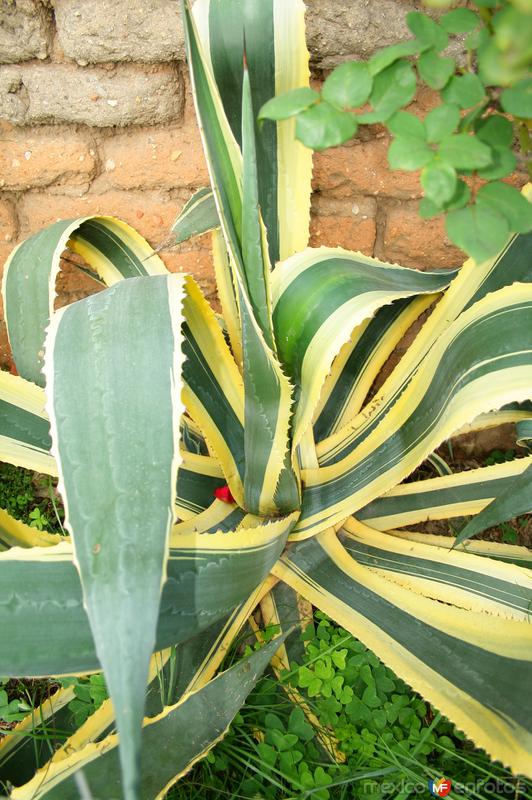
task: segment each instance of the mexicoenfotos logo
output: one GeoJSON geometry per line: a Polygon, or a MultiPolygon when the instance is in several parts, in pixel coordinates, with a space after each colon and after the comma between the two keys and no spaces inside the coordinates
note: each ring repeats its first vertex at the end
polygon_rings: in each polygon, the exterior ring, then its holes
{"type": "Polygon", "coordinates": [[[451,782],[448,778],[442,777],[436,780],[429,780],[428,787],[432,795],[436,797],[446,797],[450,793],[451,789],[451,782]]]}

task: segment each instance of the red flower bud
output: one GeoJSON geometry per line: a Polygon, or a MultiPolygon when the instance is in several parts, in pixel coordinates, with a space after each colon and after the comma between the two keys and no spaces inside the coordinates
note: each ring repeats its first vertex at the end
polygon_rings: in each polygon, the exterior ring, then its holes
{"type": "Polygon", "coordinates": [[[220,500],[226,503],[231,504],[235,502],[228,485],[224,485],[224,486],[216,488],[214,492],[215,497],[220,500]]]}

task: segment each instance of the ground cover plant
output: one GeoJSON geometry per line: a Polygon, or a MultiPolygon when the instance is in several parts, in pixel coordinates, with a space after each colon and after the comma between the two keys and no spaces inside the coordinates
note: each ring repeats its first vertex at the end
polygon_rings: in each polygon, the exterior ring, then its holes
{"type": "Polygon", "coordinates": [[[312,797],[321,800],[350,800],[354,797],[369,798],[415,797],[427,795],[429,779],[446,774],[452,781],[452,797],[486,798],[508,796],[521,800],[532,796],[532,786],[523,778],[516,778],[466,741],[462,733],[414,693],[357,640],[323,614],[316,612],[315,618],[299,637],[303,642],[292,655],[297,656],[280,676],[268,675],[260,680],[222,742],[170,792],[169,800],[186,800],[199,797],[292,798],[312,797]],[[309,706],[314,717],[311,725],[302,708],[290,702],[285,691],[287,686],[299,687],[302,702],[309,706]],[[319,687],[309,685],[309,674],[322,674],[329,672],[319,687]],[[345,687],[351,687],[354,694],[345,693],[345,687]]]}
{"type": "Polygon", "coordinates": [[[512,421],[525,442],[532,398],[532,292],[529,236],[513,236],[495,258],[442,272],[418,272],[338,249],[307,249],[312,154],[295,139],[292,121],[255,123],[260,107],[271,97],[309,82],[301,1],[242,2],[237,29],[233,3],[202,1],[184,9],[189,67],[212,185],[190,200],[174,227],[176,239],[214,228],[214,260],[222,315],[212,312],[192,277],[169,274],[153,249],[127,225],[108,216],[58,222],[18,246],[4,267],[3,296],[8,332],[18,374],[0,373],[1,459],[58,478],[69,538],[26,526],[3,511],[0,562],[0,624],[11,646],[0,655],[1,675],[64,676],[103,670],[110,697],[78,727],[65,710],[75,697],[75,685],[67,685],[38,712],[48,736],[29,752],[20,727],[2,745],[2,780],[12,785],[12,798],[159,797],[221,738],[269,661],[281,668],[301,596],[339,623],[487,752],[519,774],[530,772],[532,699],[523,689],[532,675],[529,550],[472,541],[451,550],[454,541],[395,530],[423,520],[475,514],[485,526],[525,512],[532,456],[426,481],[403,482],[441,443],[466,425],[473,430],[512,421]],[[81,257],[106,289],[55,312],[55,281],[64,247],[81,257]],[[217,675],[231,643],[255,609],[283,633],[217,675]],[[412,323],[427,309],[433,309],[403,359],[368,403],[367,395],[382,366],[412,323]]]}

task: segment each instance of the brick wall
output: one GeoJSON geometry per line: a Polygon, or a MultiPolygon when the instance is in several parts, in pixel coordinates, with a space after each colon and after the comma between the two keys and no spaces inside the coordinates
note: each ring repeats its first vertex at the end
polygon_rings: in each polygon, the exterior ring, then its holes
{"type": "MultiPolygon", "coordinates": [[[[115,214],[135,226],[154,246],[164,240],[171,223],[191,192],[208,181],[188,88],[179,0],[13,0],[0,0],[0,266],[16,242],[59,218],[98,213],[115,214]]],[[[460,253],[446,240],[440,221],[421,222],[416,212],[419,189],[415,174],[388,172],[386,165],[386,137],[377,125],[364,138],[315,157],[313,209],[311,244],[341,245],[391,261],[422,268],[451,266],[461,262],[460,253]]],[[[405,38],[404,13],[416,4],[400,0],[307,0],[308,41],[316,81],[338,62],[351,57],[367,57],[379,47],[405,38]]],[[[193,272],[208,294],[212,293],[213,285],[208,236],[160,255],[171,269],[193,272]]],[[[83,289],[82,278],[73,274],[61,280],[62,301],[78,298],[83,289]]],[[[0,317],[0,365],[7,363],[8,353],[4,327],[0,317]]],[[[433,100],[429,92],[419,96],[413,108],[425,113],[433,100]]]]}

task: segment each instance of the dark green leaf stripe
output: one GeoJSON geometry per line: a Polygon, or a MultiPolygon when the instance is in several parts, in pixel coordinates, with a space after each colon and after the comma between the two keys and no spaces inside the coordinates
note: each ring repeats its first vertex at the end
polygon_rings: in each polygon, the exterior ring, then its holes
{"type": "Polygon", "coordinates": [[[185,509],[192,513],[197,514],[209,507],[213,500],[215,490],[220,487],[227,484],[223,475],[219,476],[203,473],[194,469],[187,469],[185,465],[181,465],[178,470],[177,483],[176,504],[179,509],[185,509]]]}
{"type": "Polygon", "coordinates": [[[247,511],[254,513],[273,513],[277,510],[273,497],[286,455],[290,396],[290,387],[263,338],[252,308],[253,301],[242,255],[242,199],[239,182],[242,167],[241,154],[231,136],[223,108],[202,58],[189,8],[185,3],[185,25],[188,56],[198,116],[201,121],[203,141],[219,212],[221,225],[229,252],[235,280],[242,327],[242,348],[245,382],[245,449],[244,504],[247,511]]]}
{"type": "MultiPolygon", "coordinates": [[[[185,2],[184,20],[189,68],[193,85],[197,115],[201,122],[204,147],[211,172],[214,194],[217,199],[217,205],[224,234],[233,245],[234,255],[240,254],[241,238],[242,203],[241,193],[231,156],[228,146],[227,131],[222,127],[225,119],[220,116],[224,107],[218,108],[213,95],[213,87],[209,84],[208,73],[202,60],[188,2],[185,2]]],[[[243,275],[242,263],[239,263],[240,274],[243,275]]]]}
{"type": "Polygon", "coordinates": [[[403,361],[392,375],[393,390],[384,395],[384,401],[380,403],[377,411],[361,423],[355,431],[349,431],[346,427],[345,446],[340,443],[330,444],[324,442],[318,454],[320,464],[325,465],[334,463],[340,460],[365,439],[387,413],[406,387],[419,363],[419,359],[425,354],[433,339],[435,330],[437,335],[443,333],[452,320],[456,319],[460,313],[490,293],[516,282],[530,283],[532,279],[532,268],[529,254],[532,234],[521,234],[510,239],[506,247],[493,259],[481,265],[466,262],[425,325],[423,335],[417,339],[423,346],[412,356],[417,340],[403,361]],[[399,377],[394,380],[394,373],[399,377]]]}
{"type": "MultiPolygon", "coordinates": [[[[244,444],[244,428],[211,369],[207,356],[197,343],[188,325],[184,323],[183,330],[184,339],[183,346],[183,351],[186,358],[183,365],[183,378],[190,390],[197,398],[220,433],[230,450],[240,475],[243,480],[245,467],[244,444]]],[[[201,425],[202,420],[198,419],[197,423],[201,425]]]]}
{"type": "MultiPolygon", "coordinates": [[[[87,617],[83,607],[79,577],[71,559],[71,549],[65,545],[58,547],[20,551],[20,560],[6,559],[9,553],[0,555],[0,629],[12,644],[0,654],[0,672],[7,675],[52,675],[93,671],[101,668],[95,649],[87,617]],[[40,581],[33,580],[37,569],[40,581]]],[[[245,549],[236,550],[243,533],[233,531],[224,534],[234,540],[235,550],[217,548],[215,542],[209,550],[210,535],[204,537],[205,544],[197,549],[171,547],[167,570],[168,575],[161,598],[155,649],[159,650],[172,644],[184,641],[223,617],[245,600],[267,575],[282,551],[286,537],[245,549]]]]}
{"type": "MultiPolygon", "coordinates": [[[[421,368],[401,400],[402,416],[395,416],[393,412],[385,423],[386,436],[379,438],[378,428],[374,433],[377,443],[374,449],[351,463],[347,457],[344,468],[341,463],[328,470],[315,470],[311,484],[308,480],[303,497],[302,515],[297,530],[304,531],[309,524],[306,520],[312,517],[330,521],[332,516],[328,510],[345,503],[344,509],[336,512],[335,519],[341,519],[344,510],[355,514],[358,501],[349,499],[370,483],[387,490],[409,473],[419,462],[409,464],[409,454],[419,452],[421,461],[429,454],[418,450],[424,441],[431,452],[445,436],[443,425],[453,406],[453,398],[475,381],[493,375],[492,382],[497,383],[500,396],[506,400],[508,392],[504,383],[504,371],[521,369],[523,376],[532,365],[532,300],[524,299],[531,293],[516,291],[518,299],[512,300],[513,286],[479,303],[477,315],[472,309],[452,326],[441,340],[439,348],[434,348],[425,363],[426,369],[421,368]],[[394,468],[393,476],[387,486],[383,475],[394,468]]],[[[470,418],[477,415],[464,407],[461,412],[470,418]]],[[[515,391],[521,398],[525,397],[524,388],[515,391]]],[[[497,405],[497,391],[489,400],[497,405]]],[[[368,437],[366,444],[369,449],[372,439],[368,437]]],[[[476,403],[481,404],[481,394],[476,403]]]]}
{"type": "MultiPolygon", "coordinates": [[[[294,627],[294,632],[286,638],[285,645],[290,662],[303,663],[306,658],[305,646],[301,638],[302,629],[312,622],[312,610],[309,604],[309,616],[302,619],[301,606],[305,601],[286,583],[280,581],[271,589],[271,594],[279,620],[282,632],[294,627]]],[[[268,625],[268,619],[263,615],[264,622],[268,625]]]]}
{"type": "Polygon", "coordinates": [[[143,256],[131,246],[131,241],[126,241],[123,231],[115,227],[114,222],[111,218],[101,218],[95,217],[85,221],[73,232],[70,242],[73,250],[85,248],[98,252],[111,262],[114,268],[122,278],[138,277],[153,274],[151,262],[160,263],[158,258],[153,251],[153,258],[143,256]]]}
{"type": "Polygon", "coordinates": [[[469,503],[487,503],[510,487],[530,462],[519,459],[513,462],[467,471],[467,482],[464,481],[464,473],[403,484],[357,511],[356,517],[371,526],[383,529],[413,524],[430,519],[442,519],[466,514],[466,508],[460,513],[458,509],[462,505],[469,503]]]}
{"type": "Polygon", "coordinates": [[[49,430],[49,423],[47,419],[17,406],[4,400],[0,399],[0,436],[15,440],[29,446],[49,453],[51,442],[49,430]]]}
{"type": "Polygon", "coordinates": [[[211,188],[202,188],[195,193],[185,205],[171,228],[173,235],[173,244],[176,245],[194,237],[215,229],[219,227],[219,218],[213,193],[211,188]]]}
{"type": "Polygon", "coordinates": [[[271,315],[270,287],[269,283],[271,266],[268,255],[265,251],[266,243],[263,235],[259,199],[257,151],[255,137],[255,122],[250,87],[249,70],[245,68],[243,82],[242,109],[243,194],[242,217],[242,253],[249,290],[250,299],[256,319],[268,347],[274,350],[274,342],[271,315]]]}
{"type": "Polygon", "coordinates": [[[456,538],[457,545],[469,539],[488,528],[498,525],[522,514],[529,514],[532,510],[532,463],[502,491],[498,493],[493,501],[488,505],[464,527],[456,538]]]}
{"type": "Polygon", "coordinates": [[[183,447],[187,452],[205,456],[209,455],[207,446],[204,437],[199,429],[193,424],[189,418],[182,417],[180,424],[181,442],[183,447]]]}
{"type": "Polygon", "coordinates": [[[320,442],[333,432],[355,386],[366,366],[371,365],[376,349],[396,322],[415,300],[410,297],[394,301],[391,305],[379,309],[362,334],[357,340],[330,393],[314,425],[314,435],[315,441],[320,442]]]}
{"type": "MultiPolygon", "coordinates": [[[[414,616],[401,606],[401,599],[408,596],[404,589],[382,579],[383,593],[378,593],[340,567],[322,548],[316,539],[309,539],[296,545],[282,560],[285,578],[302,592],[305,586],[313,587],[312,601],[323,608],[330,615],[331,609],[328,598],[336,598],[355,612],[349,625],[343,617],[341,622],[364,641],[365,635],[362,620],[366,620],[385,634],[380,647],[375,647],[375,638],[370,645],[384,661],[390,663],[390,654],[395,648],[397,653],[405,651],[409,654],[408,659],[417,659],[450,684],[493,712],[510,730],[517,725],[528,734],[532,732],[532,695],[522,690],[532,679],[532,661],[503,655],[491,649],[488,635],[485,649],[460,637],[465,613],[470,617],[472,627],[477,620],[479,626],[486,627],[487,615],[475,614],[447,607],[445,615],[440,614],[441,606],[436,602],[418,597],[420,616],[414,616]],[[425,609],[434,609],[427,617],[442,621],[441,627],[424,620],[425,609]],[[396,592],[397,603],[390,601],[391,592],[396,592]]],[[[403,678],[416,689],[415,663],[410,662],[411,670],[403,666],[403,678]]],[[[504,620],[504,624],[526,633],[529,624],[504,620]]]]}
{"type": "Polygon", "coordinates": [[[493,261],[491,267],[476,290],[467,299],[463,307],[463,311],[491,292],[495,291],[514,282],[532,283],[532,261],[530,254],[532,247],[532,233],[512,236],[507,245],[493,261]]]}
{"type": "MultiPolygon", "coordinates": [[[[142,732],[143,768],[139,790],[141,798],[154,798],[185,772],[189,770],[193,762],[208,751],[213,744],[223,736],[226,730],[283,640],[282,635],[219,675],[201,689],[185,697],[181,703],[165,709],[163,713],[145,725],[142,732]]],[[[108,747],[99,758],[81,766],[92,797],[118,800],[121,796],[120,769],[117,754],[116,739],[110,738],[108,747]]],[[[77,787],[73,777],[69,776],[65,767],[66,779],[41,796],[46,800],[70,800],[77,795],[77,787]]]]}
{"type": "MultiPolygon", "coordinates": [[[[367,295],[369,301],[382,293],[383,305],[400,296],[436,292],[447,286],[455,273],[451,271],[439,272],[425,272],[393,266],[362,258],[327,255],[322,258],[318,258],[291,281],[289,272],[285,278],[281,273],[279,294],[276,298],[274,310],[274,321],[280,357],[283,363],[296,382],[300,381],[304,358],[311,342],[322,326],[350,300],[367,295]]],[[[296,272],[298,256],[293,262],[296,272]]]]}
{"type": "Polygon", "coordinates": [[[532,615],[532,590],[495,577],[461,567],[454,567],[450,564],[437,560],[431,561],[425,558],[417,558],[414,548],[410,556],[358,541],[352,536],[346,536],[342,541],[347,552],[360,564],[389,572],[423,578],[449,587],[450,596],[454,587],[467,591],[482,598],[492,599],[517,611],[532,615]]]}
{"type": "MultiPolygon", "coordinates": [[[[241,103],[243,80],[243,57],[245,44],[250,80],[253,116],[256,121],[260,109],[265,102],[275,95],[274,8],[273,0],[264,0],[251,6],[243,0],[232,0],[230,13],[226,5],[216,1],[209,4],[210,53],[213,72],[230,126],[238,143],[242,145],[242,112],[241,103]]],[[[274,122],[264,121],[256,130],[259,201],[264,222],[268,230],[268,241],[271,264],[279,260],[279,229],[277,199],[277,127],[274,122]]]]}
{"type": "Polygon", "coordinates": [[[108,283],[124,278],[166,272],[164,265],[141,236],[124,223],[104,217],[85,218],[57,222],[24,241],[15,249],[6,263],[2,287],[6,322],[11,347],[18,372],[23,377],[39,385],[45,385],[42,373],[44,335],[52,312],[55,295],[55,282],[60,266],[60,257],[67,244],[74,250],[82,254],[89,265],[108,283]]]}
{"type": "MultiPolygon", "coordinates": [[[[245,446],[246,468],[244,487],[246,509],[251,513],[260,513],[264,510],[263,491],[266,480],[271,485],[269,494],[272,504],[288,446],[288,419],[290,415],[290,388],[281,384],[284,378],[280,370],[276,369],[271,354],[267,351],[241,294],[240,298],[243,356],[245,367],[244,375],[245,393],[245,446]],[[280,423],[281,414],[286,418],[285,424],[280,423]]],[[[285,469],[287,489],[281,498],[275,498],[278,503],[291,498],[295,504],[299,501],[293,474],[285,469]]],[[[292,511],[295,506],[285,511],[292,511]]]]}

